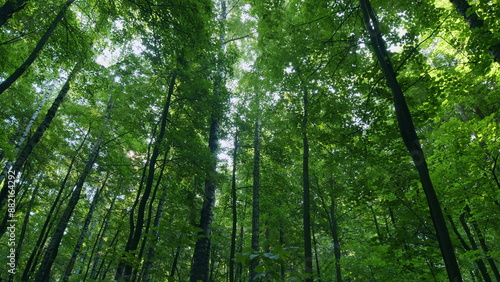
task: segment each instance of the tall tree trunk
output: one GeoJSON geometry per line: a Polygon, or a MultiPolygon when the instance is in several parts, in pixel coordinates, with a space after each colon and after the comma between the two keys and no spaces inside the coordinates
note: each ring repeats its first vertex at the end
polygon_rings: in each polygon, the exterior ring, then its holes
{"type": "Polygon", "coordinates": [[[338,233],[338,224],[335,204],[335,200],[332,198],[330,207],[331,217],[331,229],[334,247],[335,264],[336,274],[336,282],[342,282],[341,268],[340,259],[341,261],[340,241],[338,233]]]}
{"type": "Polygon", "coordinates": [[[417,169],[427,200],[431,216],[436,232],[442,256],[444,260],[450,282],[462,281],[462,278],[453,247],[436,192],[433,186],[423,152],[419,142],[407,104],[394,70],[383,38],[379,28],[378,21],[372,8],[369,0],[360,0],[361,7],[365,24],[370,36],[372,45],[377,58],[387,81],[387,85],[392,90],[396,114],[401,135],[417,169]]]}
{"type": "Polygon", "coordinates": [[[99,200],[100,195],[104,189],[106,183],[109,176],[109,171],[106,176],[100,189],[98,189],[93,197],[92,202],[85,219],[84,224],[81,229],[81,232],[76,244],[73,252],[67,265],[64,276],[62,281],[67,282],[70,277],[74,267],[74,265],[83,245],[83,243],[87,236],[87,232],[94,213],[96,207],[99,200]]]}
{"type": "Polygon", "coordinates": [[[483,234],[476,221],[477,220],[474,220],[472,216],[470,207],[467,204],[465,207],[465,211],[467,214],[470,219],[471,217],[471,222],[476,234],[479,239],[480,244],[481,248],[486,256],[487,256],[487,260],[494,274],[497,281],[500,281],[500,274],[498,269],[494,260],[489,254],[489,249],[487,245],[483,234]]]}
{"type": "Polygon", "coordinates": [[[78,148],[75,150],[76,152],[72,158],[69,166],[65,176],[61,183],[59,190],[54,201],[51,206],[40,232],[39,236],[31,254],[27,262],[22,276],[21,281],[28,281],[31,273],[33,273],[40,254],[42,250],[42,246],[44,246],[49,232],[50,232],[50,225],[54,214],[58,214],[58,212],[55,212],[58,208],[60,204],[60,200],[66,187],[66,184],[73,169],[73,166],[77,159],[78,154],[86,142],[87,137],[89,136],[90,130],[89,129],[78,148]]]}
{"type": "MultiPolygon", "coordinates": [[[[254,252],[259,252],[259,237],[260,229],[259,231],[260,208],[260,120],[256,118],[255,126],[254,139],[254,143],[253,145],[254,149],[253,172],[253,191],[252,214],[252,235],[251,246],[254,252]]],[[[253,281],[256,274],[255,269],[260,262],[256,259],[251,263],[250,268],[250,281],[253,281]]]]}
{"type": "Polygon", "coordinates": [[[68,8],[75,0],[70,0],[65,3],[61,10],[51,24],[45,33],[39,41],[29,56],[13,74],[11,75],[0,84],[0,95],[8,89],[31,65],[34,62],[38,55],[45,45],[55,29],[60,21],[62,20],[65,15],[68,8]]]}
{"type": "Polygon", "coordinates": [[[234,141],[234,146],[232,164],[232,183],[231,190],[232,212],[232,220],[231,243],[230,249],[229,268],[229,278],[230,282],[234,282],[235,280],[234,272],[235,260],[236,241],[237,231],[237,204],[236,181],[236,176],[237,158],[238,138],[238,134],[236,133],[234,141]]]}
{"type": "MultiPolygon", "coordinates": [[[[180,253],[182,249],[180,245],[178,245],[175,253],[174,258],[172,265],[171,271],[170,272],[169,277],[173,278],[175,276],[177,269],[178,261],[180,254],[180,253]]],[[[181,232],[179,240],[182,239],[183,235],[181,232]]]]}
{"type": "Polygon", "coordinates": [[[303,104],[304,110],[302,124],[303,150],[303,219],[304,255],[305,271],[306,277],[305,281],[313,281],[313,259],[312,254],[311,231],[310,206],[310,190],[309,167],[309,147],[307,130],[308,124],[308,92],[304,85],[303,94],[303,104]]]}
{"type": "Polygon", "coordinates": [[[7,0],[4,5],[0,8],[0,27],[4,25],[12,16],[13,14],[22,10],[28,1],[29,0],[12,0],[14,1],[7,0]]]}
{"type": "MultiPolygon", "coordinates": [[[[76,184],[70,199],[62,215],[57,224],[56,229],[46,250],[39,268],[35,276],[35,281],[40,282],[49,281],[51,268],[57,256],[59,247],[66,228],[76,206],[80,198],[82,189],[87,177],[89,174],[98,156],[105,133],[101,133],[93,147],[90,155],[87,160],[86,165],[79,178],[76,184]]],[[[107,125],[112,105],[111,102],[111,94],[109,97],[104,124],[107,125]]]]}
{"type": "MultiPolygon", "coordinates": [[[[70,83],[75,75],[78,68],[79,68],[77,64],[73,69],[61,90],[46,114],[44,119],[38,127],[35,132],[28,141],[18,156],[11,169],[16,174],[16,178],[34,148],[38,143],[45,132],[49,127],[58,110],[70,88],[70,83]]],[[[6,180],[0,192],[0,210],[3,208],[6,202],[8,189],[8,183],[6,180]]],[[[18,192],[18,186],[16,186],[16,195],[18,192]]]]}
{"type": "Polygon", "coordinates": [[[90,270],[90,279],[96,279],[98,274],[97,275],[97,270],[100,257],[98,254],[101,250],[104,242],[104,238],[109,226],[110,216],[117,198],[117,196],[115,195],[107,211],[101,224],[101,228],[98,233],[96,238],[96,242],[95,242],[91,252],[91,256],[87,265],[86,271],[85,275],[82,280],[86,281],[88,275],[90,270]],[[89,267],[92,262],[92,268],[89,267]]]}
{"type": "MultiPolygon", "coordinates": [[[[470,243],[473,251],[474,251],[478,250],[478,247],[465,219],[465,213],[462,213],[459,218],[460,221],[470,243]]],[[[492,281],[488,273],[485,265],[482,259],[476,259],[475,261],[483,277],[484,281],[488,282],[492,281]]]]}
{"type": "MultiPolygon", "coordinates": [[[[190,276],[190,281],[193,282],[201,281],[205,282],[209,279],[211,240],[210,236],[213,217],[213,212],[215,201],[216,184],[214,179],[217,173],[216,169],[216,165],[219,137],[219,120],[221,116],[221,108],[219,102],[215,101],[211,115],[210,127],[208,144],[211,157],[205,181],[204,190],[204,198],[201,210],[199,228],[202,230],[198,233],[198,237],[194,250],[190,276]]],[[[217,66],[214,84],[214,95],[217,99],[221,99],[222,89],[225,85],[224,74],[221,66],[217,66]]],[[[221,26],[224,27],[226,19],[226,0],[221,0],[220,19],[221,26]]],[[[224,31],[220,31],[219,38],[221,45],[220,56],[222,61],[225,51],[225,36],[224,31]]]]}
{"type": "Polygon", "coordinates": [[[198,238],[195,246],[195,250],[193,256],[193,263],[191,269],[191,274],[190,281],[195,282],[200,281],[204,282],[208,281],[211,243],[210,237],[212,220],[213,220],[213,211],[215,200],[215,193],[216,187],[214,178],[216,171],[216,154],[218,150],[218,132],[219,122],[217,118],[212,118],[209,136],[209,147],[212,159],[210,171],[207,172],[207,178],[205,181],[204,199],[201,211],[201,215],[199,227],[201,230],[198,234],[198,238]]]}
{"type": "Polygon", "coordinates": [[[314,255],[316,267],[317,277],[318,277],[318,281],[320,281],[322,280],[321,273],[321,269],[319,261],[318,249],[316,237],[315,232],[314,225],[312,225],[312,239],[314,247],[314,255]]]}
{"type": "MultiPolygon", "coordinates": [[[[137,220],[135,225],[135,229],[131,229],[131,234],[127,243],[125,251],[129,253],[135,251],[137,248],[142,235],[142,233],[144,226],[144,220],[147,203],[148,203],[153,186],[155,177],[155,172],[157,159],[160,154],[161,146],[162,145],[166,130],[166,125],[172,97],[175,87],[176,76],[174,73],[171,78],[168,92],[160,121],[161,122],[160,131],[153,145],[153,152],[149,164],[148,173],[144,190],[144,192],[140,200],[137,212],[137,220]]],[[[115,278],[117,280],[122,279],[129,280],[132,273],[132,265],[122,260],[118,266],[115,278]]]]}
{"type": "MultiPolygon", "coordinates": [[[[463,17],[465,21],[469,26],[472,31],[484,27],[484,22],[477,14],[471,6],[466,0],[449,0],[455,7],[458,13],[463,17]]],[[[500,43],[498,40],[488,47],[488,49],[493,58],[494,61],[500,64],[500,43]]],[[[482,30],[484,38],[495,38],[491,31],[487,29],[482,30]]]]}
{"type": "MultiPolygon", "coordinates": [[[[146,281],[150,280],[150,273],[153,265],[153,261],[157,248],[157,244],[160,238],[158,230],[160,226],[161,217],[162,218],[167,196],[165,189],[163,189],[157,208],[156,213],[154,219],[153,226],[154,230],[152,232],[153,238],[148,249],[141,276],[146,281]]],[[[164,160],[157,180],[157,184],[155,190],[151,203],[149,213],[150,217],[153,213],[152,208],[156,193],[159,188],[164,171],[167,163],[166,160],[170,149],[166,149],[164,156],[164,160]]],[[[143,254],[143,249],[147,240],[144,239],[142,248],[140,253],[143,254]]],[[[149,228],[146,229],[146,234],[149,234],[149,228]]],[[[147,227],[150,225],[149,218],[147,227]]]]}

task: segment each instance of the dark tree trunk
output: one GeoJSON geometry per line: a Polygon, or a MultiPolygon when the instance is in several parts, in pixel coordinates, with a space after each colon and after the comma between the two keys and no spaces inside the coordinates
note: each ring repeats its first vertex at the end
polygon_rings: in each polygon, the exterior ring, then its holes
{"type": "Polygon", "coordinates": [[[0,27],[4,25],[12,16],[13,14],[22,10],[28,1],[29,0],[23,0],[11,1],[7,0],[4,5],[0,8],[0,27]]]}
{"type": "MultiPolygon", "coordinates": [[[[476,234],[479,239],[480,244],[481,248],[486,256],[487,256],[487,260],[492,270],[497,281],[500,281],[500,274],[498,269],[494,260],[490,255],[489,257],[489,250],[482,232],[478,225],[478,224],[473,218],[471,222],[476,234]]],[[[471,218],[472,218],[471,211],[470,207],[467,204],[465,207],[465,211],[470,219],[471,218]]]]}
{"type": "MultiPolygon", "coordinates": [[[[175,253],[174,258],[172,265],[171,271],[170,272],[169,277],[173,278],[175,276],[177,269],[178,261],[180,254],[180,253],[182,249],[180,245],[178,245],[175,253]]],[[[181,234],[179,239],[182,239],[183,235],[181,234]]]]}
{"type": "Polygon", "coordinates": [[[314,225],[312,225],[312,239],[314,247],[314,256],[316,265],[316,269],[318,280],[319,281],[321,281],[322,280],[321,275],[321,270],[320,266],[318,253],[317,242],[314,227],[314,225]]]}
{"type": "MultiPolygon", "coordinates": [[[[260,229],[259,225],[260,213],[260,121],[258,118],[255,123],[254,142],[253,146],[254,148],[253,173],[253,191],[252,214],[252,236],[251,245],[253,252],[259,252],[259,237],[260,229]]],[[[259,263],[257,259],[252,262],[250,266],[250,281],[253,281],[256,274],[255,269],[259,263]]]]}
{"type": "MultiPolygon", "coordinates": [[[[94,145],[91,153],[87,160],[86,165],[79,178],[76,184],[70,199],[57,224],[56,229],[46,250],[40,266],[35,276],[35,281],[40,282],[49,281],[51,268],[57,256],[59,247],[66,228],[76,206],[80,198],[82,189],[87,177],[89,174],[98,156],[103,138],[103,134],[102,132],[94,145]]],[[[111,95],[108,100],[108,104],[104,123],[107,124],[111,107],[111,95]]]]}
{"type": "Polygon", "coordinates": [[[74,265],[83,245],[83,243],[87,236],[87,232],[90,225],[91,220],[101,193],[103,191],[109,176],[109,171],[100,189],[96,192],[94,196],[90,207],[81,230],[82,230],[80,235],[75,246],[74,250],[68,263],[62,281],[67,282],[70,277],[74,267],[74,265]]]}
{"type": "Polygon", "coordinates": [[[201,230],[198,234],[198,238],[195,247],[193,258],[193,264],[191,270],[190,282],[202,281],[204,282],[208,281],[211,243],[210,237],[212,220],[213,220],[213,211],[215,200],[215,193],[216,187],[214,178],[216,173],[216,167],[215,160],[218,149],[218,132],[219,122],[217,118],[212,118],[209,136],[209,147],[212,159],[210,171],[207,172],[207,178],[205,181],[205,186],[204,199],[201,213],[201,217],[199,227],[201,230]]]}
{"type": "Polygon", "coordinates": [[[331,215],[331,229],[334,247],[335,264],[336,274],[336,282],[342,282],[341,267],[340,261],[341,257],[340,245],[340,241],[338,233],[338,225],[336,212],[335,207],[335,202],[333,198],[331,201],[330,209],[331,215]]]}
{"type": "Polygon", "coordinates": [[[231,243],[230,249],[229,268],[229,278],[230,282],[234,282],[235,280],[234,272],[235,260],[236,241],[237,231],[237,204],[236,181],[236,173],[237,159],[238,137],[237,133],[234,140],[234,146],[232,164],[232,185],[231,189],[232,211],[232,220],[231,243]]]}
{"type": "Polygon", "coordinates": [[[90,270],[90,279],[96,279],[98,274],[97,270],[100,257],[98,254],[101,250],[104,242],[104,238],[109,226],[110,216],[117,198],[117,196],[115,196],[112,201],[101,224],[101,228],[98,232],[97,237],[91,252],[91,256],[87,265],[85,276],[81,279],[85,282],[90,270]],[[92,268],[89,267],[92,263],[92,268]]]}
{"type": "Polygon", "coordinates": [[[11,75],[0,84],[0,95],[8,89],[31,65],[34,62],[38,55],[45,45],[58,24],[63,18],[68,8],[75,0],[70,0],[65,3],[63,7],[49,27],[45,33],[39,41],[29,56],[13,74],[11,75]]]}
{"type": "MultiPolygon", "coordinates": [[[[157,244],[160,236],[158,230],[160,226],[161,217],[162,218],[167,196],[164,188],[159,201],[154,219],[153,226],[154,230],[152,232],[153,238],[148,249],[145,260],[141,277],[146,281],[151,280],[150,273],[153,266],[153,261],[157,248],[157,244]]],[[[161,181],[167,163],[168,162],[164,161],[161,167],[160,173],[157,180],[157,184],[152,199],[150,206],[148,223],[147,227],[151,226],[149,222],[151,217],[153,213],[152,209],[155,196],[160,185],[161,181]]],[[[140,253],[142,254],[147,240],[143,240],[141,251],[140,253]]],[[[166,160],[169,152],[169,148],[165,152],[163,159],[166,160]]],[[[149,234],[149,228],[146,229],[146,234],[149,234]]]]}
{"type": "Polygon", "coordinates": [[[369,0],[360,0],[364,20],[371,39],[371,44],[378,59],[379,63],[386,78],[388,87],[392,90],[395,109],[400,131],[405,145],[409,152],[417,169],[427,200],[431,216],[436,232],[442,256],[444,260],[450,282],[462,281],[462,278],[453,247],[444,218],[437,195],[433,186],[423,152],[404,96],[391,63],[389,55],[386,48],[385,42],[381,34],[375,14],[370,4],[369,0]]]}
{"type": "MultiPolygon", "coordinates": [[[[78,64],[72,71],[69,76],[61,90],[49,109],[43,121],[38,127],[35,132],[28,141],[20,153],[11,169],[14,173],[15,171],[16,177],[28,158],[34,148],[38,143],[50,125],[57,112],[65,97],[69,91],[70,87],[70,83],[75,75],[78,68],[78,64]]],[[[8,190],[8,181],[4,181],[4,184],[0,193],[0,210],[3,208],[6,202],[8,190]]],[[[18,192],[17,185],[16,187],[16,195],[18,192]]]]}
{"type": "MultiPolygon", "coordinates": [[[[470,243],[473,251],[479,250],[478,249],[478,247],[465,219],[465,213],[462,213],[459,219],[470,243]]],[[[485,265],[482,259],[476,259],[475,261],[484,280],[484,281],[488,282],[492,281],[488,273],[485,265]]]]}
{"type": "Polygon", "coordinates": [[[303,220],[303,227],[304,251],[304,255],[305,271],[306,277],[305,281],[313,281],[313,258],[312,254],[311,231],[310,206],[310,190],[309,167],[309,147],[307,130],[308,124],[308,91],[304,87],[303,100],[303,104],[304,110],[302,124],[303,150],[303,220]]]}
{"type": "MultiPolygon", "coordinates": [[[[449,0],[455,7],[458,13],[463,17],[465,21],[473,31],[479,28],[484,28],[484,22],[477,14],[469,4],[466,0],[449,0]]],[[[494,61],[500,64],[500,43],[498,40],[488,47],[488,49],[493,58],[494,61]]],[[[494,38],[493,34],[487,29],[483,30],[485,31],[481,31],[485,38],[494,38]]]]}
{"type": "Polygon", "coordinates": [[[76,150],[75,156],[72,158],[66,174],[62,182],[58,192],[56,198],[52,204],[47,216],[42,227],[38,238],[34,248],[28,260],[22,275],[21,281],[28,281],[31,273],[33,273],[40,254],[42,250],[42,246],[45,244],[48,234],[50,231],[49,227],[52,220],[53,215],[59,213],[54,211],[58,208],[60,204],[60,200],[66,187],[66,184],[73,169],[74,164],[80,151],[84,145],[89,134],[90,130],[88,131],[83,140],[79,146],[76,150]]]}
{"type": "MultiPolygon", "coordinates": [[[[160,131],[153,145],[153,152],[149,164],[148,173],[144,190],[144,192],[140,200],[137,212],[137,220],[135,225],[135,229],[131,229],[131,237],[130,235],[126,247],[125,252],[132,252],[136,250],[140,241],[144,225],[144,220],[147,203],[148,203],[153,186],[155,177],[155,172],[157,159],[160,154],[161,147],[165,135],[167,119],[169,114],[169,110],[173,93],[175,88],[176,75],[174,74],[171,79],[167,96],[163,109],[161,119],[160,131]]],[[[122,261],[118,267],[115,278],[117,280],[122,279],[129,280],[132,273],[132,265],[122,261]]]]}

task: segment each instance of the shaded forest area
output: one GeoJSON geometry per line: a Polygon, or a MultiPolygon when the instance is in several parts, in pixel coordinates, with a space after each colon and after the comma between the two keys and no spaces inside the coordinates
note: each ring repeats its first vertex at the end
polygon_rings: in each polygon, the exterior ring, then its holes
{"type": "Polygon", "coordinates": [[[10,281],[412,281],[499,281],[500,245],[500,111],[500,5],[498,0],[415,0],[408,1],[352,0],[323,1],[315,0],[56,0],[5,0],[0,2],[0,280],[10,281]]]}

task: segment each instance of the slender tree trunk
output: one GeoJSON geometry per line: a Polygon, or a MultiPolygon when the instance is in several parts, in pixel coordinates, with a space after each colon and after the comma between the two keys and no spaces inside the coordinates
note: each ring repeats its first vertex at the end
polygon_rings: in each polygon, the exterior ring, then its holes
{"type": "Polygon", "coordinates": [[[62,20],[65,15],[68,8],[75,0],[70,0],[65,3],[61,10],[56,17],[29,56],[13,74],[11,75],[0,84],[0,95],[8,89],[31,65],[35,60],[40,52],[43,48],[60,21],[62,20]]]}
{"type": "MultiPolygon", "coordinates": [[[[455,7],[458,13],[463,17],[465,21],[469,26],[472,31],[484,27],[484,22],[477,14],[471,6],[466,0],[449,0],[455,7]]],[[[491,46],[488,46],[488,49],[493,58],[494,61],[500,64],[500,43],[497,39],[491,46]]],[[[495,38],[491,31],[485,29],[481,31],[484,37],[485,38],[495,38]]]]}
{"type": "Polygon", "coordinates": [[[96,192],[94,196],[90,207],[84,222],[81,233],[78,239],[73,252],[69,261],[66,268],[64,276],[62,281],[67,282],[70,277],[72,272],[77,258],[80,253],[83,243],[87,236],[87,232],[94,213],[96,207],[99,200],[100,195],[104,189],[106,183],[109,176],[109,171],[106,176],[100,189],[96,192]]]}
{"type": "MultiPolygon", "coordinates": [[[[34,148],[38,143],[50,125],[64,99],[70,88],[70,83],[75,75],[78,68],[78,64],[72,71],[68,77],[66,82],[62,88],[45,116],[44,120],[42,122],[38,127],[35,132],[28,141],[18,156],[11,169],[16,174],[16,178],[34,148]]],[[[6,202],[8,190],[8,181],[4,181],[4,184],[0,193],[0,210],[4,207],[6,202]]],[[[18,186],[16,186],[16,195],[18,192],[18,186]]]]}
{"type": "Polygon", "coordinates": [[[91,252],[91,256],[87,265],[86,271],[85,275],[82,280],[86,281],[89,272],[90,270],[90,279],[96,279],[98,274],[97,275],[97,270],[100,257],[98,254],[101,250],[104,242],[104,238],[109,226],[110,216],[117,198],[116,194],[107,211],[101,224],[101,228],[98,233],[96,238],[96,242],[95,242],[91,252]],[[92,264],[92,268],[90,268],[91,262],[92,264]]]}
{"type": "Polygon", "coordinates": [[[314,253],[316,268],[317,273],[318,281],[321,281],[322,280],[321,273],[321,269],[319,261],[317,242],[314,227],[314,225],[312,225],[312,239],[314,247],[314,253]]]}
{"type": "Polygon", "coordinates": [[[476,234],[478,236],[481,248],[486,256],[487,256],[487,260],[494,274],[496,280],[500,282],[500,274],[498,269],[493,258],[489,255],[489,249],[487,245],[484,237],[481,230],[478,225],[476,221],[472,218],[471,210],[469,206],[467,204],[465,207],[465,212],[467,213],[468,217],[472,219],[471,222],[476,234]]]}
{"type": "Polygon", "coordinates": [[[371,39],[372,46],[384,73],[389,87],[392,91],[396,114],[401,135],[406,146],[411,156],[419,174],[424,191],[426,195],[431,216],[436,232],[442,256],[444,260],[450,282],[463,281],[452,244],[436,192],[433,186],[423,152],[404,96],[391,63],[389,55],[386,48],[385,42],[381,34],[375,14],[370,4],[369,0],[360,0],[364,20],[371,39]]]}
{"type": "MultiPolygon", "coordinates": [[[[166,202],[166,191],[163,189],[159,198],[159,202],[157,206],[156,213],[154,217],[153,226],[155,228],[152,233],[153,239],[150,243],[140,274],[138,268],[133,272],[134,281],[137,281],[137,279],[150,280],[150,272],[153,265],[153,260],[156,250],[157,244],[159,237],[158,230],[163,213],[164,206],[166,202]]],[[[166,165],[166,161],[170,148],[169,146],[165,151],[162,164],[157,178],[155,187],[149,204],[148,213],[148,218],[145,225],[145,230],[139,253],[138,254],[138,259],[142,260],[149,236],[152,217],[153,219],[153,209],[155,201],[162,179],[166,165]]]]}
{"type": "MultiPolygon", "coordinates": [[[[171,271],[170,272],[169,277],[173,278],[175,276],[177,268],[179,256],[182,249],[180,245],[178,245],[175,253],[174,258],[172,265],[171,271]]],[[[182,239],[183,235],[182,232],[179,239],[179,240],[182,239]]]]}
{"type": "MultiPolygon", "coordinates": [[[[478,250],[478,247],[469,228],[465,219],[465,213],[462,213],[459,219],[470,243],[472,248],[468,248],[474,251],[478,250]]],[[[485,265],[482,259],[476,259],[475,261],[481,273],[484,280],[484,281],[488,282],[492,281],[488,273],[485,265]]]]}
{"type": "MultiPolygon", "coordinates": [[[[254,150],[253,173],[253,191],[252,214],[252,235],[251,246],[254,252],[259,252],[259,238],[260,228],[259,224],[260,214],[260,120],[256,119],[255,125],[254,140],[254,145],[253,143],[254,150]]],[[[260,262],[256,259],[251,263],[250,268],[250,281],[253,281],[256,274],[255,269],[260,262]]]]}
{"type": "Polygon", "coordinates": [[[372,206],[370,206],[370,210],[371,210],[374,223],[374,225],[375,225],[378,238],[378,240],[381,244],[382,242],[382,234],[379,225],[377,217],[374,211],[372,206]]]}
{"type": "Polygon", "coordinates": [[[22,10],[28,1],[29,0],[15,0],[13,1],[7,0],[4,5],[0,8],[0,27],[4,25],[12,16],[13,14],[22,10]]]}
{"type": "MultiPolygon", "coordinates": [[[[137,220],[134,229],[130,231],[134,233],[129,237],[126,247],[125,252],[132,252],[136,250],[142,235],[142,233],[144,226],[144,218],[146,210],[146,206],[149,199],[153,187],[155,176],[155,172],[157,159],[160,154],[161,145],[162,145],[166,130],[166,125],[172,97],[175,87],[176,74],[173,74],[171,79],[165,104],[163,108],[161,119],[160,131],[153,145],[153,152],[149,163],[148,174],[146,181],[146,185],[144,189],[144,192],[140,200],[137,213],[137,220]]],[[[129,280],[132,273],[132,265],[124,261],[121,261],[118,267],[115,278],[116,280],[123,279],[129,280]]]]}
{"type": "Polygon", "coordinates": [[[232,164],[232,185],[231,189],[232,211],[232,220],[231,243],[230,249],[229,268],[229,278],[230,282],[234,282],[235,280],[234,272],[235,260],[236,241],[237,231],[237,204],[236,181],[236,176],[237,158],[238,138],[238,134],[235,134],[234,145],[232,164]]]}
{"type": "MultiPolygon", "coordinates": [[[[98,156],[103,138],[104,134],[101,133],[93,147],[90,155],[87,160],[86,165],[79,178],[76,184],[71,197],[56,227],[56,229],[46,250],[40,266],[35,276],[35,281],[40,282],[49,281],[51,268],[57,256],[59,247],[66,228],[76,206],[80,198],[82,189],[87,177],[89,174],[98,156]]],[[[107,125],[111,108],[111,94],[108,100],[108,104],[104,123],[107,125]]]]}
{"type": "Polygon", "coordinates": [[[72,158],[66,174],[62,182],[58,192],[56,198],[52,204],[42,227],[38,238],[34,248],[28,260],[22,275],[21,281],[28,281],[31,273],[33,273],[39,256],[42,250],[42,246],[45,245],[46,240],[47,236],[50,231],[49,227],[52,221],[53,214],[59,214],[55,211],[57,210],[60,204],[60,200],[66,187],[66,184],[73,169],[73,166],[77,159],[78,154],[84,145],[89,134],[90,130],[89,130],[76,150],[74,157],[72,158]]]}
{"type": "Polygon", "coordinates": [[[330,207],[331,217],[331,228],[334,247],[335,264],[336,274],[336,282],[342,282],[341,267],[340,261],[341,259],[340,241],[338,233],[338,226],[335,203],[334,199],[332,198],[330,207]]]}
{"type": "MultiPolygon", "coordinates": [[[[164,192],[160,195],[160,199],[157,208],[154,220],[153,225],[154,230],[152,231],[153,239],[150,244],[148,250],[143,268],[143,272],[141,276],[146,281],[150,280],[150,273],[153,265],[153,261],[157,248],[157,244],[160,237],[158,230],[160,226],[161,217],[162,218],[167,196],[166,191],[162,191],[164,192]]],[[[159,187],[166,165],[166,160],[169,150],[170,149],[166,149],[164,156],[164,161],[162,165],[155,190],[155,194],[159,187]]],[[[153,201],[151,201],[150,209],[149,214],[152,215],[153,213],[152,211],[153,201]]],[[[149,230],[150,229],[146,230],[146,234],[149,234],[149,230]]],[[[144,247],[146,242],[144,238],[143,245],[144,247]]],[[[153,195],[153,199],[156,197],[153,195]]],[[[148,226],[150,225],[148,222],[148,226]]],[[[141,251],[142,254],[142,248],[141,251]]]]}
{"type": "MultiPolygon", "coordinates": [[[[243,251],[244,237],[244,226],[242,223],[240,226],[238,242],[237,252],[240,253],[243,251]]],[[[245,280],[242,276],[243,272],[243,268],[242,263],[238,262],[236,265],[236,269],[235,278],[236,281],[241,281],[245,280]]],[[[243,208],[243,213],[242,218],[246,218],[246,207],[247,209],[246,202],[243,208]]]]}
{"type": "Polygon", "coordinates": [[[303,219],[304,252],[305,274],[307,275],[305,281],[313,281],[313,259],[312,255],[311,232],[310,205],[310,190],[309,167],[309,147],[307,130],[308,124],[308,91],[304,87],[303,100],[303,104],[304,110],[302,124],[303,150],[303,219]]]}

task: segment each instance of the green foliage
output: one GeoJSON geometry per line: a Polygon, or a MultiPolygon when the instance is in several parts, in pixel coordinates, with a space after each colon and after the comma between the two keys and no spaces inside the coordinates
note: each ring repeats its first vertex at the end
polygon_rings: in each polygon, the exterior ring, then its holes
{"type": "MultiPolygon", "coordinates": [[[[204,182],[214,161],[207,144],[212,117],[220,119],[221,146],[214,178],[218,187],[211,236],[211,280],[227,281],[232,220],[231,169],[233,136],[238,135],[236,170],[237,222],[235,280],[248,280],[248,267],[258,260],[257,277],[274,281],[304,280],[302,209],[302,171],[303,93],[308,90],[308,134],[310,146],[311,212],[314,247],[319,264],[314,266],[314,278],[329,279],[337,274],[335,251],[340,250],[340,272],[344,280],[373,281],[377,280],[442,281],[446,276],[421,187],[398,132],[391,95],[371,51],[357,1],[228,1],[226,20],[221,20],[219,1],[171,0],[141,0],[133,1],[76,1],[29,70],[0,97],[0,162],[2,169],[17,158],[16,147],[25,129],[29,138],[41,121],[75,63],[82,65],[62,106],[19,175],[16,238],[20,243],[22,225],[27,223],[17,267],[24,270],[41,234],[50,237],[97,138],[104,136],[100,154],[84,186],[84,192],[65,231],[51,278],[61,280],[96,190],[109,175],[70,280],[113,281],[119,261],[126,262],[141,274],[150,248],[155,249],[150,280],[184,281],[189,279],[193,252],[199,233],[200,210],[204,199],[204,182]],[[154,173],[155,196],[148,199],[143,235],[136,253],[125,252],[127,236],[134,228],[129,219],[137,216],[134,204],[144,191],[143,177],[159,131],[159,122],[173,75],[174,90],[168,113],[166,129],[154,173]],[[250,247],[253,161],[253,131],[256,118],[261,122],[261,145],[260,250],[254,253],[250,247]],[[103,123],[109,94],[113,103],[108,124],[103,123]],[[46,93],[49,97],[36,119],[32,116],[46,93]],[[30,211],[27,205],[36,185],[40,186],[30,211]],[[54,201],[66,177],[60,202],[54,201]],[[49,228],[42,233],[42,226],[50,215],[49,228]],[[333,244],[336,231],[340,246],[333,244]],[[163,209],[158,205],[165,198],[163,209]]],[[[446,215],[457,227],[457,234],[450,230],[465,281],[478,273],[475,260],[491,258],[499,261],[500,172],[499,155],[499,65],[493,62],[487,48],[499,42],[500,10],[497,1],[469,1],[468,17],[474,12],[484,21],[484,27],[471,30],[449,1],[372,1],[380,25],[426,155],[432,179],[446,215]],[[480,248],[468,251],[460,242],[458,234],[470,244],[460,221],[462,215],[480,248]],[[479,242],[481,238],[490,249],[486,251],[479,242]]],[[[31,1],[7,21],[0,33],[0,78],[5,79],[26,59],[65,1],[31,1]]],[[[0,248],[0,263],[6,266],[6,248],[0,248]]],[[[6,246],[9,232],[0,237],[0,245],[6,246]]],[[[8,280],[6,271],[0,277],[8,280]]]]}

